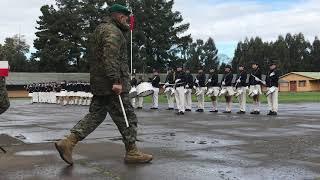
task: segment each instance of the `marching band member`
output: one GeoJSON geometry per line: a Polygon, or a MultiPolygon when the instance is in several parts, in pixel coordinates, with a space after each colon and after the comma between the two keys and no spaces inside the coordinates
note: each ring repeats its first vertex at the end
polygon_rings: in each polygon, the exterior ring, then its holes
{"type": "Polygon", "coordinates": [[[206,88],[206,84],[205,86],[206,80],[206,76],[203,71],[204,70],[200,69],[198,71],[198,75],[196,76],[195,83],[194,82],[195,87],[194,88],[198,91],[196,92],[198,104],[198,110],[197,108],[196,112],[204,112],[204,95],[206,88]]]}
{"type": "Polygon", "coordinates": [[[247,82],[246,84],[247,78],[247,74],[244,68],[245,68],[244,65],[239,65],[239,74],[237,75],[235,87],[237,92],[237,98],[239,102],[240,110],[236,113],[239,114],[245,114],[246,112],[246,98],[247,82]]]}
{"type": "MultiPolygon", "coordinates": [[[[131,87],[137,87],[138,83],[136,78],[134,73],[132,76],[131,82],[130,80],[131,87]]],[[[135,108],[136,108],[136,98],[132,98],[131,101],[132,106],[135,108]]]]}
{"type": "Polygon", "coordinates": [[[160,80],[160,78],[158,70],[156,70],[152,73],[154,73],[154,76],[151,82],[151,83],[153,87],[154,92],[152,98],[153,107],[150,109],[157,110],[158,108],[158,102],[159,92],[160,84],[159,86],[160,80]]]}
{"type": "Polygon", "coordinates": [[[192,110],[192,91],[193,83],[194,79],[193,81],[193,76],[188,68],[187,70],[186,68],[186,78],[185,95],[185,109],[186,107],[185,111],[191,112],[192,110]]]}
{"type": "Polygon", "coordinates": [[[270,91],[267,97],[269,109],[270,110],[268,114],[266,115],[277,115],[278,109],[278,94],[279,88],[278,90],[279,84],[279,73],[277,69],[276,70],[276,65],[273,61],[269,66],[270,66],[270,70],[266,78],[266,84],[268,91],[270,91]]]}
{"type": "Polygon", "coordinates": [[[232,97],[234,94],[233,86],[232,85],[233,75],[231,71],[231,66],[229,65],[228,64],[225,68],[225,73],[222,79],[222,81],[221,83],[224,88],[226,88],[226,92],[227,91],[225,95],[226,103],[226,110],[222,113],[231,113],[232,99],[232,97]]]}
{"type": "MultiPolygon", "coordinates": [[[[137,97],[136,100],[138,104],[137,105],[137,109],[143,109],[143,102],[144,98],[142,97],[137,97]]],[[[137,85],[138,85],[144,82],[144,80],[142,76],[140,75],[138,79],[138,81],[137,85]]]]}
{"type": "Polygon", "coordinates": [[[207,84],[208,88],[208,92],[210,92],[210,94],[207,94],[210,96],[212,103],[213,109],[209,111],[212,112],[217,113],[218,111],[217,107],[218,105],[217,97],[219,93],[220,88],[218,84],[218,74],[216,73],[214,68],[211,68],[210,71],[209,78],[207,84]]]}
{"type": "Polygon", "coordinates": [[[249,88],[249,95],[253,97],[253,107],[254,105],[253,111],[249,114],[256,114],[256,115],[260,114],[260,96],[262,93],[261,88],[261,84],[262,74],[258,64],[256,63],[252,63],[252,71],[250,75],[249,82],[250,87],[249,88]]]}
{"type": "Polygon", "coordinates": [[[182,68],[182,66],[178,66],[177,69],[175,76],[175,96],[177,107],[178,110],[177,115],[184,115],[185,109],[185,84],[186,80],[185,73],[182,68]]]}
{"type": "MultiPolygon", "coordinates": [[[[172,68],[171,67],[168,71],[168,72],[165,83],[164,87],[165,89],[170,88],[172,88],[173,91],[173,85],[175,82],[174,77],[174,72],[172,68]]],[[[169,91],[165,90],[167,91],[166,93],[168,104],[168,109],[166,110],[174,110],[174,98],[175,98],[173,93],[169,91]]]]}

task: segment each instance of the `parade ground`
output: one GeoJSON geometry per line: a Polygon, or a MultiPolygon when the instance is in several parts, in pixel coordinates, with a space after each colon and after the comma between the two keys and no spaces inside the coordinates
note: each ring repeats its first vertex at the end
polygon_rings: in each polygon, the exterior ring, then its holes
{"type": "MultiPolygon", "coordinates": [[[[266,179],[279,180],[304,179],[308,180],[320,178],[320,103],[280,104],[279,116],[274,117],[266,116],[267,109],[264,103],[261,115],[236,115],[236,104],[232,114],[213,114],[208,112],[202,113],[190,112],[183,116],[177,116],[171,111],[163,110],[167,107],[163,103],[159,111],[149,110],[150,106],[146,105],[143,110],[136,111],[139,119],[139,127],[138,144],[144,151],[154,154],[154,162],[144,165],[128,165],[123,163],[124,149],[119,133],[109,116],[95,132],[77,146],[74,153],[75,165],[71,167],[66,165],[60,158],[54,147],[53,142],[63,137],[73,125],[87,113],[89,107],[81,106],[66,106],[39,104],[31,104],[25,100],[12,100],[10,109],[0,117],[0,180],[53,180],[57,179],[76,180],[98,179],[151,180],[229,180],[255,180],[266,179]]],[[[224,104],[220,104],[219,110],[223,110],[224,104]]]]}

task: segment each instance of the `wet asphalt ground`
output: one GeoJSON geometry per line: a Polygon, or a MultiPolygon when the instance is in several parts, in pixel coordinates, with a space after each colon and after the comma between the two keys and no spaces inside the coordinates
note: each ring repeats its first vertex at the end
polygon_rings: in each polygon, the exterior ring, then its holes
{"type": "MultiPolygon", "coordinates": [[[[30,104],[26,101],[13,101],[10,110],[0,116],[0,173],[0,180],[23,179],[29,180],[58,179],[74,180],[91,179],[166,180],[237,180],[241,179],[250,180],[270,179],[274,180],[299,179],[320,179],[320,104],[290,104],[280,105],[280,112],[278,117],[267,117],[265,104],[261,109],[265,110],[262,115],[214,114],[208,112],[202,113],[191,112],[183,116],[177,116],[167,110],[153,111],[147,107],[143,110],[137,111],[139,122],[139,140],[138,144],[142,150],[153,154],[155,158],[151,164],[141,165],[127,165],[123,163],[124,150],[119,133],[109,116],[95,132],[77,146],[74,153],[75,165],[71,167],[67,166],[60,158],[54,148],[53,142],[63,137],[73,125],[87,113],[89,107],[36,104],[30,104]]],[[[219,109],[223,110],[223,103],[219,109]]],[[[233,111],[236,112],[236,104],[233,111]]],[[[166,109],[163,105],[160,109],[166,109]]]]}

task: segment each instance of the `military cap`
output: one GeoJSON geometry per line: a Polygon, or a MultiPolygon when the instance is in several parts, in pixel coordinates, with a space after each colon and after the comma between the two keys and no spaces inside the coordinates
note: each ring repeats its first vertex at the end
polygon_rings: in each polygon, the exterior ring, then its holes
{"type": "Polygon", "coordinates": [[[246,67],[242,64],[239,64],[238,67],[246,67]]]}
{"type": "Polygon", "coordinates": [[[274,61],[270,61],[269,64],[269,66],[276,65],[276,62],[274,61]]]}
{"type": "Polygon", "coordinates": [[[115,4],[111,6],[109,11],[111,12],[109,13],[121,13],[127,16],[129,16],[131,13],[131,11],[126,7],[122,5],[118,4],[115,4]]]}
{"type": "Polygon", "coordinates": [[[251,65],[255,65],[254,64],[259,66],[259,64],[258,63],[253,61],[252,63],[251,61],[251,65]]]}
{"type": "Polygon", "coordinates": [[[227,68],[232,69],[231,65],[226,65],[225,68],[227,68]]]}

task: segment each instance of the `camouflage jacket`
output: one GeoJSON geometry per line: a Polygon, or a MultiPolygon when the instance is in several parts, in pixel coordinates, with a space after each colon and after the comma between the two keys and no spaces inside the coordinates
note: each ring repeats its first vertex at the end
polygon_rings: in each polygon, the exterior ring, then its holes
{"type": "Polygon", "coordinates": [[[6,88],[5,82],[5,78],[0,76],[0,114],[4,113],[8,108],[9,108],[10,104],[6,88]]]}
{"type": "Polygon", "coordinates": [[[91,53],[92,53],[90,60],[90,80],[92,92],[95,95],[110,95],[115,93],[112,90],[112,85],[116,83],[121,83],[123,86],[123,92],[127,94],[130,90],[130,81],[129,68],[127,58],[127,43],[125,34],[126,30],[122,30],[121,26],[108,16],[102,22],[96,29],[93,35],[93,45],[91,53]]]}

